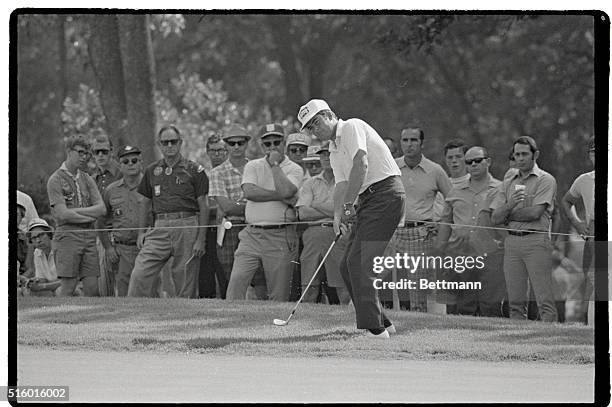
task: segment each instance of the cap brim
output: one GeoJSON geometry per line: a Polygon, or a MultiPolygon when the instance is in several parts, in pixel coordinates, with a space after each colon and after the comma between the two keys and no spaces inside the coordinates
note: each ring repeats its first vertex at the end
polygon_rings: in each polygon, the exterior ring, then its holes
{"type": "Polygon", "coordinates": [[[260,136],[260,138],[263,138],[272,135],[276,135],[280,136],[284,138],[285,136],[284,134],[277,132],[267,132],[260,136]]]}

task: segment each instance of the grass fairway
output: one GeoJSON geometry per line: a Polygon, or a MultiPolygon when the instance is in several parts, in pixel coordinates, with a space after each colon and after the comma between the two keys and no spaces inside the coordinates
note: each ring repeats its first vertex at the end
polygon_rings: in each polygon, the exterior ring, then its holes
{"type": "Polygon", "coordinates": [[[294,304],[254,301],[230,302],[219,300],[153,299],[127,298],[44,298],[26,297],[18,299],[18,345],[60,350],[186,352],[222,355],[272,356],[283,357],[337,357],[365,359],[455,360],[544,362],[564,364],[594,364],[593,328],[580,325],[517,322],[506,319],[479,318],[387,311],[399,331],[387,342],[364,337],[362,331],[355,329],[353,307],[302,304],[288,326],[278,327],[271,324],[274,318],[286,319],[294,304]]]}

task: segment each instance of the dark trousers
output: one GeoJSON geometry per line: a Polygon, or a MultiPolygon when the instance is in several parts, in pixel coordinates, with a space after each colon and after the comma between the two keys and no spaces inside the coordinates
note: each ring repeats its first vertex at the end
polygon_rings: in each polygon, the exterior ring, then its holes
{"type": "Polygon", "coordinates": [[[387,319],[382,310],[378,296],[378,292],[374,286],[374,280],[380,276],[373,272],[373,258],[379,256],[383,256],[386,248],[402,216],[405,203],[405,192],[399,176],[393,176],[371,186],[373,191],[360,194],[356,220],[352,227],[345,253],[340,265],[340,272],[350,295],[356,311],[357,329],[378,329],[384,327],[383,321],[387,319]]]}
{"type": "Polygon", "coordinates": [[[219,286],[221,298],[225,299],[228,282],[223,268],[217,257],[216,244],[216,236],[217,232],[216,228],[207,228],[206,247],[206,251],[200,262],[199,277],[198,281],[199,285],[199,298],[216,298],[216,288],[215,275],[219,286]]]}

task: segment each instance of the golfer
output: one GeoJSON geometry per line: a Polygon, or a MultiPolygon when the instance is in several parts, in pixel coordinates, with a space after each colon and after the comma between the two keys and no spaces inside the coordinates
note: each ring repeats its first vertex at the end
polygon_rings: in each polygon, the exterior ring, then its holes
{"type": "Polygon", "coordinates": [[[355,118],[344,121],[337,118],[325,101],[313,99],[299,109],[298,118],[302,127],[322,141],[330,140],[330,160],[335,177],[334,206],[334,229],[336,233],[350,233],[346,250],[340,265],[340,271],[356,310],[357,329],[367,329],[367,335],[382,339],[389,338],[389,332],[395,332],[395,328],[382,311],[377,292],[372,282],[378,277],[373,271],[373,261],[375,256],[382,256],[389,241],[403,216],[405,193],[400,177],[401,173],[384,141],[373,128],[363,121],[355,118]],[[359,197],[357,209],[353,205],[359,197]]]}

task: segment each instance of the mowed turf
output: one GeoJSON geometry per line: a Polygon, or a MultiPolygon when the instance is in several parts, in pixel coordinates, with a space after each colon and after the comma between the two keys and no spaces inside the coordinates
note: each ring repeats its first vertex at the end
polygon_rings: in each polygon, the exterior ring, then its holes
{"type": "Polygon", "coordinates": [[[353,307],[315,304],[301,304],[290,324],[281,328],[272,324],[274,318],[286,319],[295,304],[264,301],[244,301],[120,298],[45,298],[25,297],[18,300],[17,344],[56,349],[210,353],[214,354],[291,357],[339,357],[377,359],[460,360],[546,362],[568,364],[594,364],[593,328],[575,324],[549,324],[538,322],[428,314],[400,311],[386,311],[395,324],[398,332],[386,341],[364,337],[363,331],[355,329],[353,307]]]}

